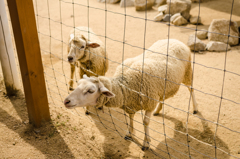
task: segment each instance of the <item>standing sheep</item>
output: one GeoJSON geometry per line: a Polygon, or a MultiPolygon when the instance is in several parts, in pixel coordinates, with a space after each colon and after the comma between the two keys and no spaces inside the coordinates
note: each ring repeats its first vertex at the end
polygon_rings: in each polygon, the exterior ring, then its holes
{"type": "MultiPolygon", "coordinates": [[[[108,69],[108,65],[107,54],[105,51],[105,47],[101,40],[94,33],[91,28],[81,26],[76,28],[70,32],[69,39],[69,44],[67,49],[68,53],[68,63],[69,61],[71,67],[71,71],[69,85],[69,89],[73,91],[73,80],[75,69],[75,65],[80,67],[80,78],[83,78],[83,75],[86,74],[89,76],[97,76],[99,75],[104,76],[108,69]]],[[[88,114],[88,108],[87,106],[86,114],[88,114]]]]}
{"type": "MultiPolygon", "coordinates": [[[[124,139],[131,139],[133,132],[133,119],[136,112],[140,110],[145,110],[145,116],[143,121],[145,133],[142,150],[148,150],[150,139],[148,126],[150,121],[150,117],[158,102],[156,100],[162,101],[164,97],[164,93],[165,92],[165,100],[173,96],[178,92],[181,82],[190,87],[192,82],[191,54],[189,49],[186,45],[179,41],[171,38],[168,45],[168,40],[160,40],[153,44],[149,49],[145,51],[144,63],[144,67],[142,67],[143,61],[143,55],[128,59],[124,61],[124,65],[127,65],[122,72],[122,66],[118,66],[115,73],[114,78],[110,78],[101,76],[97,77],[88,77],[85,75],[78,83],[78,87],[65,99],[64,103],[67,108],[72,108],[76,106],[81,107],[86,105],[91,106],[97,106],[118,107],[125,110],[129,114],[130,122],[129,131],[124,139]],[[167,78],[165,81],[166,69],[167,54],[168,53],[167,74],[167,78]],[[145,95],[140,94],[134,91],[140,92],[145,95]],[[165,85],[166,80],[166,89],[164,91],[165,85]]],[[[194,113],[197,113],[197,105],[194,94],[193,89],[189,88],[192,96],[194,113]]],[[[162,108],[162,104],[159,105],[153,113],[157,115],[162,108]]]]}

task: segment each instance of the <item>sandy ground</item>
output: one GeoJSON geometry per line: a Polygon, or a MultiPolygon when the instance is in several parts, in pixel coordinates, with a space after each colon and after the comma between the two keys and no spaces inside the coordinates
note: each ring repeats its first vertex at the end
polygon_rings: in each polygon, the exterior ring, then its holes
{"type": "MultiPolygon", "coordinates": [[[[90,26],[94,31],[105,42],[107,51],[111,62],[106,76],[111,77],[118,65],[122,62],[122,58],[126,59],[143,53],[143,47],[148,48],[158,39],[174,38],[186,43],[190,35],[195,33],[196,26],[189,24],[183,27],[169,27],[165,24],[151,21],[158,12],[154,9],[147,12],[137,12],[131,7],[126,9],[126,14],[132,16],[124,16],[125,12],[124,8],[120,8],[118,4],[108,4],[100,3],[96,0],[89,0],[90,9],[86,8],[88,1],[75,0],[74,8],[71,1],[65,0],[60,3],[56,0],[49,1],[49,6],[46,0],[38,0],[35,4],[39,34],[51,113],[51,122],[38,129],[33,128],[29,122],[23,93],[16,97],[8,98],[5,94],[5,89],[2,82],[0,88],[0,158],[121,158],[189,158],[189,154],[193,158],[240,158],[240,111],[239,107],[240,99],[240,46],[234,46],[229,52],[216,52],[192,53],[192,60],[195,61],[194,68],[194,81],[193,85],[199,107],[199,112],[196,116],[186,113],[192,111],[192,101],[189,108],[189,92],[186,87],[181,86],[178,93],[172,98],[165,101],[164,114],[164,126],[162,115],[152,117],[150,123],[151,149],[145,152],[141,151],[141,145],[144,138],[141,112],[136,113],[134,120],[135,142],[127,141],[123,139],[127,130],[126,122],[128,119],[122,110],[104,108],[104,112],[91,108],[92,114],[87,117],[84,113],[84,109],[68,110],[64,108],[62,101],[69,92],[66,84],[69,79],[69,65],[66,61],[67,56],[66,45],[69,31],[75,26],[90,26]],[[224,65],[227,71],[224,76],[224,65]],[[216,122],[221,124],[216,127],[216,122]],[[105,13],[105,7],[109,11],[105,13]],[[124,39],[126,44],[122,45],[124,39]],[[49,24],[49,14],[51,19],[49,24]],[[145,18],[150,19],[145,22],[145,18]],[[188,131],[189,136],[185,135],[188,131]],[[220,99],[222,93],[223,99],[220,99]]],[[[218,19],[222,18],[229,19],[232,5],[232,0],[214,0],[200,4],[200,14],[203,25],[199,25],[196,29],[207,29],[213,19],[218,19]]],[[[234,2],[232,19],[240,24],[240,1],[234,2]]],[[[199,4],[192,4],[191,15],[199,15],[199,4]]],[[[76,80],[80,78],[76,72],[76,80]]]]}

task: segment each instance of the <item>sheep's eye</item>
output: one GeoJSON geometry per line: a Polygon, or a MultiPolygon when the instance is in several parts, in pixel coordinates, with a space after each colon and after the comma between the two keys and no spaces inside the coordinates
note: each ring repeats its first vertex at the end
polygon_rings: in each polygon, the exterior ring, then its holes
{"type": "Polygon", "coordinates": [[[88,90],[88,94],[89,93],[91,94],[95,92],[92,90],[88,90]]]}
{"type": "Polygon", "coordinates": [[[84,48],[84,46],[81,46],[81,48],[84,48]]]}

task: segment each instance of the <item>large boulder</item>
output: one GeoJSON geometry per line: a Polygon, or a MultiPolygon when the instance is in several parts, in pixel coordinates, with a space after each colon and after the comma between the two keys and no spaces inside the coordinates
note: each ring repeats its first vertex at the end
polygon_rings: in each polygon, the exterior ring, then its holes
{"type": "Polygon", "coordinates": [[[218,41],[222,42],[227,43],[230,45],[237,45],[239,41],[239,35],[238,26],[236,22],[224,19],[214,19],[211,23],[208,30],[209,31],[208,35],[208,39],[211,41],[218,41]],[[230,25],[230,36],[228,41],[229,27],[230,25]],[[237,36],[235,37],[230,37],[232,36],[237,36]],[[223,35],[224,34],[226,35],[223,35]]]}
{"type": "Polygon", "coordinates": [[[162,5],[166,4],[166,0],[155,0],[155,7],[158,7],[162,5]]]}
{"type": "Polygon", "coordinates": [[[194,35],[190,35],[188,41],[187,45],[188,45],[192,52],[193,51],[201,51],[205,50],[206,46],[206,44],[205,44],[199,39],[194,35]]]}
{"type": "Polygon", "coordinates": [[[184,17],[180,16],[178,16],[173,22],[174,25],[179,26],[187,24],[188,22],[184,17]]]}
{"type": "Polygon", "coordinates": [[[176,14],[177,13],[181,13],[181,14],[187,21],[190,17],[191,1],[189,0],[167,0],[167,4],[168,8],[167,9],[166,14],[170,14],[169,13],[172,15],[176,14]]]}
{"type": "Polygon", "coordinates": [[[97,0],[102,3],[103,3],[107,2],[105,3],[113,3],[111,4],[116,3],[120,2],[120,0],[119,0],[97,0]]]}
{"type": "Polygon", "coordinates": [[[231,49],[230,45],[226,45],[228,44],[222,42],[210,41],[211,42],[207,43],[206,48],[208,51],[212,51],[223,52],[231,49]]]}
{"type": "Polygon", "coordinates": [[[197,31],[197,37],[200,39],[207,39],[207,34],[208,34],[207,30],[205,31],[197,31]]]}
{"type": "Polygon", "coordinates": [[[134,6],[134,0],[121,0],[120,5],[120,7],[130,7],[134,6]]]}
{"type": "Polygon", "coordinates": [[[135,0],[135,7],[136,11],[145,11],[147,9],[151,9],[155,2],[154,0],[135,0]]]}

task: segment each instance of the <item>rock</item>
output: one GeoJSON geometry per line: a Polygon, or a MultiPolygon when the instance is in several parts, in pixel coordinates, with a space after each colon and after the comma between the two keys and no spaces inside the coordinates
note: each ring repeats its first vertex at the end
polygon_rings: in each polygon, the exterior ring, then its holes
{"type": "Polygon", "coordinates": [[[166,13],[167,7],[167,5],[163,5],[159,7],[158,6],[158,11],[161,12],[166,13]]]}
{"type": "Polygon", "coordinates": [[[113,3],[111,4],[116,3],[120,2],[120,0],[119,0],[97,0],[102,3],[103,3],[107,2],[105,3],[113,3]]]}
{"type": "Polygon", "coordinates": [[[208,34],[207,30],[205,31],[197,31],[197,37],[200,39],[206,39],[207,38],[207,34],[208,34]]]}
{"type": "Polygon", "coordinates": [[[172,17],[171,15],[170,21],[172,22],[178,17],[182,15],[179,13],[174,14],[172,17]]]}
{"type": "Polygon", "coordinates": [[[180,16],[176,18],[173,22],[174,25],[179,26],[183,25],[188,23],[188,22],[184,17],[180,16]]]}
{"type": "Polygon", "coordinates": [[[169,14],[165,14],[163,18],[163,21],[168,22],[170,21],[171,15],[169,14]]]}
{"type": "Polygon", "coordinates": [[[121,0],[120,5],[120,7],[131,7],[134,6],[134,0],[121,0]],[[125,6],[125,5],[126,5],[127,6],[125,6]]]}
{"type": "Polygon", "coordinates": [[[146,9],[146,7],[147,7],[147,9],[151,9],[154,3],[154,0],[147,0],[147,6],[146,6],[146,2],[146,0],[135,0],[135,7],[136,11],[145,11],[146,9]]]}
{"type": "Polygon", "coordinates": [[[163,17],[164,17],[163,12],[160,12],[159,14],[154,17],[154,21],[157,22],[158,21],[162,21],[163,17]]]}
{"type": "Polygon", "coordinates": [[[201,24],[201,17],[196,16],[192,16],[190,19],[190,23],[193,24],[201,24]]]}
{"type": "Polygon", "coordinates": [[[230,50],[231,49],[230,45],[228,45],[222,42],[210,41],[211,42],[207,43],[206,48],[208,51],[217,51],[221,52],[222,51],[226,51],[226,49],[230,50]]]}
{"type": "Polygon", "coordinates": [[[209,31],[208,35],[208,39],[211,41],[218,41],[226,43],[228,42],[229,45],[237,45],[239,41],[239,35],[238,26],[236,22],[232,21],[230,22],[229,20],[223,19],[214,19],[211,23],[208,30],[209,31]],[[229,28],[229,23],[230,25],[230,33],[229,42],[228,40],[229,28]],[[236,37],[230,37],[232,36],[238,36],[236,37]],[[216,34],[216,33],[220,33],[221,34],[216,34]],[[222,34],[226,34],[227,35],[222,35],[222,34]],[[211,33],[212,32],[214,33],[211,33]]]}
{"type": "Polygon", "coordinates": [[[192,52],[193,51],[201,51],[205,50],[206,46],[206,44],[204,44],[201,40],[196,37],[194,36],[196,35],[190,35],[188,41],[187,45],[188,45],[192,52]]]}
{"type": "Polygon", "coordinates": [[[162,5],[166,4],[166,0],[155,0],[155,7],[158,7],[162,5]]]}
{"type": "Polygon", "coordinates": [[[167,0],[167,7],[168,5],[166,13],[169,13],[170,10],[170,14],[173,15],[177,13],[181,13],[181,14],[187,21],[190,17],[190,12],[189,14],[191,7],[191,1],[189,0],[167,0]]]}
{"type": "Polygon", "coordinates": [[[34,129],[34,131],[36,134],[40,133],[40,129],[34,129]]]}

